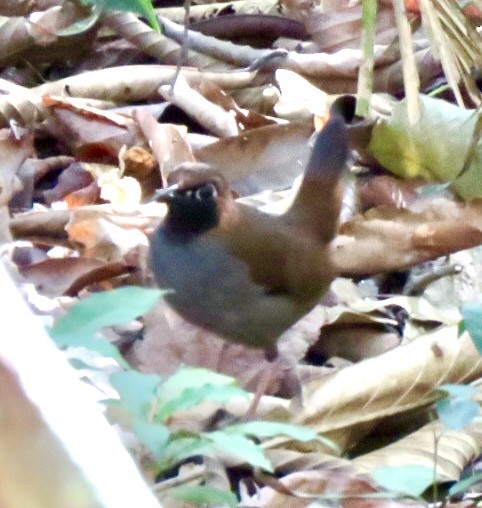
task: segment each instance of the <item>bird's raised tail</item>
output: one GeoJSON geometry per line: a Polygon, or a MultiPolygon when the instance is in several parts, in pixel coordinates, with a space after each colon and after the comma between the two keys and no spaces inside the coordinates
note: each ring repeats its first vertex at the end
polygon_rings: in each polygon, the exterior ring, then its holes
{"type": "Polygon", "coordinates": [[[336,111],[332,111],[330,118],[320,133],[316,137],[310,158],[304,172],[304,176],[297,195],[291,207],[285,215],[288,220],[299,223],[302,228],[312,233],[323,243],[327,243],[332,240],[336,232],[342,199],[342,177],[348,156],[348,145],[345,121],[336,111]]]}

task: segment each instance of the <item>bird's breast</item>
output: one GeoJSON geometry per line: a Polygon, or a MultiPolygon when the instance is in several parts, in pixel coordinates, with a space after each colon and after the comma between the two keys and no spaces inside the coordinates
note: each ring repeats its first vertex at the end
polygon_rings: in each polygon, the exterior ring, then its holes
{"type": "MultiPolygon", "coordinates": [[[[252,268],[249,263],[231,251],[232,246],[222,238],[210,235],[200,235],[187,241],[173,241],[162,227],[156,230],[151,240],[150,263],[159,286],[173,291],[165,296],[166,301],[187,320],[215,332],[229,340],[257,347],[264,347],[274,344],[279,336],[313,306],[311,302],[306,308],[283,291],[270,292],[270,288],[256,281],[252,275],[252,268]]],[[[266,269],[273,268],[274,259],[266,259],[266,269]]]]}

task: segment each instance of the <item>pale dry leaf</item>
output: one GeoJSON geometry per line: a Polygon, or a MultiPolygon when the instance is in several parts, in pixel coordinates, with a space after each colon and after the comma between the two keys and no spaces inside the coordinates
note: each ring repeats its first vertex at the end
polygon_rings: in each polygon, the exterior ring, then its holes
{"type": "Polygon", "coordinates": [[[215,135],[222,138],[239,135],[239,130],[234,115],[210,101],[197,91],[190,87],[186,79],[182,75],[178,75],[173,88],[171,85],[160,85],[159,92],[163,97],[183,110],[190,116],[194,118],[203,126],[215,135]]]}
{"type": "Polygon", "coordinates": [[[0,14],[4,16],[23,16],[34,10],[44,10],[52,6],[61,4],[61,0],[37,0],[33,1],[29,0],[3,0],[0,9],[0,14]]]}
{"type": "Polygon", "coordinates": [[[62,8],[59,6],[55,6],[43,12],[39,11],[32,12],[27,19],[27,30],[29,35],[33,40],[35,44],[42,45],[47,45],[51,44],[57,40],[57,30],[63,27],[64,23],[62,23],[61,18],[62,8]]]}
{"type": "Polygon", "coordinates": [[[96,217],[95,214],[90,216],[81,210],[75,210],[66,228],[70,241],[77,245],[82,246],[83,255],[109,261],[122,261],[132,251],[142,245],[147,245],[146,235],[137,229],[128,229],[114,223],[109,216],[101,217],[96,217]]]}
{"type": "MultiPolygon", "coordinates": [[[[118,102],[137,102],[149,99],[159,101],[158,87],[163,84],[170,84],[176,73],[176,65],[129,65],[84,72],[84,73],[37,86],[31,90],[40,95],[62,96],[66,94],[70,97],[81,97],[118,102]]],[[[185,76],[189,83],[195,83],[205,79],[212,80],[226,90],[242,88],[250,84],[255,77],[255,73],[243,71],[229,73],[203,72],[188,68],[183,68],[180,73],[185,76]]]]}
{"type": "Polygon", "coordinates": [[[279,449],[269,449],[265,451],[266,455],[270,460],[276,472],[283,475],[302,471],[315,470],[317,469],[353,472],[354,470],[348,459],[332,456],[334,455],[317,452],[304,452],[295,450],[279,449]]]}
{"type": "MultiPolygon", "coordinates": [[[[246,102],[244,108],[238,105],[233,95],[228,95],[219,85],[212,81],[206,79],[197,84],[192,87],[197,90],[207,99],[217,105],[230,114],[234,116],[240,132],[242,132],[263,126],[287,122],[279,118],[260,113],[266,110],[271,114],[272,106],[271,102],[268,108],[257,107],[259,100],[246,106],[246,102]]],[[[256,87],[257,94],[261,100],[263,100],[265,87],[256,87]]]]}
{"type": "Polygon", "coordinates": [[[15,286],[2,263],[0,269],[4,326],[9,332],[0,337],[2,356],[0,364],[0,395],[4,413],[0,423],[0,460],[3,473],[0,479],[0,502],[2,506],[30,506],[61,507],[135,504],[134,499],[145,507],[158,507],[154,497],[144,482],[132,459],[105,418],[89,390],[53,343],[39,318],[30,310],[15,286]],[[113,478],[123,478],[122,485],[114,485],[113,478]]]}
{"type": "Polygon", "coordinates": [[[278,69],[275,74],[276,80],[280,89],[281,94],[277,102],[274,107],[274,111],[278,116],[292,120],[310,120],[314,114],[321,116],[326,115],[328,108],[328,99],[326,93],[313,85],[303,77],[295,72],[283,69],[278,69]]]}
{"type": "Polygon", "coordinates": [[[181,52],[181,46],[176,42],[167,37],[162,33],[157,32],[131,12],[115,11],[111,10],[104,13],[103,19],[103,23],[113,30],[120,36],[133,44],[145,53],[167,64],[177,64],[182,56],[184,65],[195,67],[206,70],[210,68],[215,68],[226,70],[230,67],[226,64],[221,64],[216,60],[204,54],[200,54],[191,50],[184,56],[181,52]]]}
{"type": "Polygon", "coordinates": [[[468,427],[460,431],[448,430],[438,421],[429,424],[401,439],[380,449],[353,459],[351,463],[360,473],[368,473],[380,467],[388,466],[421,465],[432,469],[436,468],[438,481],[458,481],[462,471],[470,462],[474,458],[480,455],[482,451],[482,431],[479,420],[468,425],[468,427]],[[439,440],[435,446],[435,437],[439,440]]]}
{"type": "MultiPolygon", "coordinates": [[[[234,9],[237,14],[266,14],[279,15],[279,6],[276,0],[245,0],[241,2],[230,4],[230,9],[234,9]]],[[[210,18],[219,14],[219,5],[215,4],[208,5],[192,5],[190,11],[190,20],[195,21],[210,18]]],[[[177,23],[183,24],[186,10],[182,7],[162,7],[155,10],[161,15],[177,23]]]]}
{"type": "Polygon", "coordinates": [[[0,99],[0,125],[4,126],[8,125],[10,121],[15,120],[21,125],[31,125],[32,122],[44,118],[46,114],[45,108],[43,105],[41,97],[27,88],[0,78],[0,88],[1,92],[0,99]]]}
{"type": "Polygon", "coordinates": [[[313,381],[305,388],[304,409],[296,418],[297,422],[315,428],[317,432],[323,433],[339,429],[348,429],[364,422],[375,422],[385,417],[421,407],[434,401],[436,389],[446,383],[465,383],[477,378],[482,372],[482,361],[469,336],[465,333],[459,340],[456,326],[445,326],[433,332],[429,333],[408,344],[387,352],[379,356],[342,369],[330,376],[326,376],[319,382],[313,381]]]}
{"type": "Polygon", "coordinates": [[[28,32],[28,28],[25,18],[21,17],[10,17],[0,16],[0,46],[2,50],[2,56],[6,59],[28,47],[32,44],[32,39],[28,32]]]}
{"type": "Polygon", "coordinates": [[[178,165],[184,162],[194,162],[194,157],[190,147],[185,140],[186,134],[180,126],[172,124],[159,123],[148,111],[143,110],[139,110],[134,112],[133,116],[150,145],[154,156],[158,162],[162,178],[165,180],[170,172],[178,165]]]}
{"type": "Polygon", "coordinates": [[[0,462],[4,471],[0,480],[0,503],[4,506],[65,506],[72,502],[72,487],[87,504],[96,503],[82,475],[66,455],[57,438],[45,422],[38,407],[31,402],[26,394],[19,378],[14,372],[10,363],[3,358],[0,363],[0,393],[5,417],[1,419],[0,462]],[[41,463],[48,463],[49,467],[38,468],[41,463]]]}
{"type": "Polygon", "coordinates": [[[0,129],[0,207],[6,206],[15,193],[21,190],[21,183],[17,176],[17,173],[21,165],[33,152],[33,137],[30,133],[24,132],[18,139],[11,129],[0,129]]]}
{"type": "Polygon", "coordinates": [[[97,180],[97,184],[100,188],[100,197],[106,201],[118,206],[120,205],[134,208],[136,206],[141,202],[142,192],[140,184],[135,178],[128,176],[120,176],[117,168],[110,171],[102,173],[97,180]]]}

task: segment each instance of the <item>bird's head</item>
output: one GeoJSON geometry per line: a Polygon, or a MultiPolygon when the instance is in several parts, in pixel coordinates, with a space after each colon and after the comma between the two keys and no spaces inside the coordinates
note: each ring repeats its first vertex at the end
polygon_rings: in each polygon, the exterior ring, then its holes
{"type": "Polygon", "coordinates": [[[201,233],[217,226],[226,202],[232,200],[231,192],[227,183],[221,174],[211,170],[196,168],[191,169],[181,168],[170,173],[168,180],[169,186],[157,192],[155,197],[157,201],[164,202],[168,207],[168,213],[165,224],[167,229],[171,232],[183,235],[191,235],[201,233]]]}

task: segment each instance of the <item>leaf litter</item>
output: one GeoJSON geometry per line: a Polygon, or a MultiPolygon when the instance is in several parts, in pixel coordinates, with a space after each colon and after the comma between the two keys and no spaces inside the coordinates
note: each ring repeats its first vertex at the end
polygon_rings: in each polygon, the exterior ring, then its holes
{"type": "MultiPolygon", "coordinates": [[[[307,33],[303,41],[280,37],[260,48],[247,32],[243,47],[191,32],[192,44],[177,80],[173,81],[181,51],[177,38],[180,8],[159,7],[158,14],[165,16],[166,35],[156,33],[130,13],[111,13],[88,31],[58,38],[55,34],[82,18],[83,12],[46,8],[28,33],[6,8],[4,22],[14,30],[15,46],[0,34],[3,50],[0,107],[0,184],[2,258],[17,272],[20,291],[31,295],[31,286],[59,303],[56,311],[45,317],[52,322],[76,301],[100,291],[131,285],[152,286],[152,279],[146,260],[148,238],[165,213],[163,206],[148,201],[178,164],[202,163],[223,173],[242,202],[276,214],[288,206],[310,150],[309,138],[337,95],[355,92],[360,60],[361,6],[338,1],[336,8],[322,10],[301,1],[283,1],[281,18],[298,22],[307,33]],[[39,44],[45,49],[26,65],[25,55],[39,44]],[[154,116],[145,106],[157,107],[164,99],[171,103],[154,116]],[[142,30],[152,45],[147,47],[134,30],[142,30]],[[83,52],[71,51],[82,40],[83,52]]],[[[481,435],[477,419],[462,431],[448,431],[429,421],[439,386],[449,383],[479,383],[482,364],[468,334],[458,335],[459,304],[477,299],[480,289],[482,228],[480,139],[474,133],[481,117],[473,91],[467,92],[467,109],[428,95],[445,77],[424,33],[415,27],[421,16],[415,3],[406,2],[416,31],[415,56],[421,83],[421,118],[414,127],[407,118],[400,54],[392,47],[397,35],[391,3],[380,2],[376,33],[373,109],[370,117],[354,120],[349,126],[350,143],[354,151],[350,179],[355,198],[348,196],[333,254],[339,277],[318,307],[290,330],[279,344],[285,357],[258,409],[260,419],[299,422],[337,443],[341,457],[319,442],[301,444],[283,437],[263,439],[263,446],[283,484],[253,476],[266,487],[255,493],[248,486],[249,475],[240,483],[241,500],[254,506],[309,506],[311,496],[338,494],[342,504],[364,504],[379,488],[365,475],[383,466],[404,466],[416,463],[435,468],[437,481],[457,481],[464,468],[481,452],[481,435]],[[462,273],[430,278],[441,259],[463,267],[462,273]],[[418,274],[421,291],[410,295],[408,280],[418,274]]],[[[135,369],[165,378],[184,365],[208,368],[235,377],[244,388],[254,391],[267,364],[261,352],[230,344],[194,327],[160,303],[141,320],[142,340],[137,326],[114,327],[104,333],[135,369]]],[[[174,413],[171,421],[180,427],[195,420],[199,431],[209,430],[221,409],[232,418],[242,418],[248,403],[235,398],[227,403],[212,402],[174,413]]],[[[217,479],[224,489],[237,466],[225,457],[206,457],[204,462],[223,474],[217,479]]],[[[274,11],[274,3],[266,2],[254,14],[253,22],[274,11]]],[[[137,448],[153,477],[155,468],[148,451],[137,448]]],[[[213,7],[192,5],[193,19],[213,7]]],[[[238,1],[231,6],[240,17],[248,6],[238,1]]],[[[190,477],[189,460],[175,475],[190,477]]],[[[370,499],[377,505],[402,501],[370,499]]],[[[466,19],[478,23],[471,10],[466,19]]],[[[236,23],[236,15],[222,23],[236,23]]]]}

